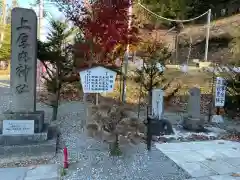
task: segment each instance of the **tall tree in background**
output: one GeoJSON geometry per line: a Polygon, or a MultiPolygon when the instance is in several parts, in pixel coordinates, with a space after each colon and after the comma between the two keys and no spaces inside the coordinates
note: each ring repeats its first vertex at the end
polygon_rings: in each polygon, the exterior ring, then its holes
{"type": "Polygon", "coordinates": [[[3,31],[4,35],[3,40],[1,43],[0,48],[0,60],[10,60],[11,48],[11,28],[10,24],[6,24],[8,25],[5,25],[3,31]]]}
{"type": "Polygon", "coordinates": [[[6,19],[7,6],[6,5],[6,0],[1,0],[0,3],[0,7],[1,5],[0,10],[0,46],[3,40],[5,31],[6,19]]]}
{"type": "Polygon", "coordinates": [[[65,75],[66,77],[72,70],[73,61],[71,57],[69,57],[71,50],[71,46],[68,39],[73,33],[73,29],[69,29],[67,24],[63,22],[59,21],[52,20],[50,23],[51,29],[47,36],[47,42],[43,42],[39,41],[38,44],[38,58],[42,62],[46,69],[46,76],[43,77],[46,83],[46,87],[52,98],[50,104],[53,108],[53,112],[52,121],[57,119],[58,108],[59,102],[60,92],[65,75]],[[50,64],[51,66],[53,68],[50,68],[50,64]]]}
{"type": "Polygon", "coordinates": [[[239,68],[240,64],[240,29],[239,27],[231,31],[232,32],[232,36],[234,37],[230,45],[231,50],[233,55],[232,60],[232,64],[238,66],[239,68]]]}
{"type": "Polygon", "coordinates": [[[164,66],[166,61],[170,58],[171,54],[168,50],[168,49],[164,44],[156,42],[145,42],[141,48],[142,50],[141,55],[144,61],[143,63],[143,67],[140,69],[136,69],[136,74],[134,78],[136,82],[141,84],[146,92],[148,93],[149,101],[148,99],[149,104],[151,104],[152,98],[152,89],[160,86],[163,84],[161,84],[165,79],[163,75],[163,69],[162,69],[164,66]]]}
{"type": "Polygon", "coordinates": [[[138,33],[137,28],[133,26],[129,31],[128,26],[128,22],[129,18],[128,11],[130,5],[128,0],[114,0],[110,1],[106,0],[100,0],[93,3],[86,1],[83,4],[81,0],[68,1],[61,0],[56,2],[60,8],[66,15],[69,19],[73,21],[75,25],[79,27],[82,31],[84,39],[81,43],[77,43],[75,47],[76,49],[76,56],[79,61],[77,61],[76,66],[80,67],[89,66],[94,63],[105,64],[113,64],[115,59],[119,55],[113,53],[117,45],[122,45],[126,49],[128,43],[131,44],[135,44],[138,42],[137,33],[138,33]]]}
{"type": "MultiPolygon", "coordinates": [[[[159,1],[155,0],[143,0],[140,2],[150,10],[157,14],[158,14],[167,18],[176,19],[185,19],[188,17],[188,13],[190,12],[192,8],[190,5],[191,0],[161,0],[159,1]]],[[[150,21],[154,23],[163,23],[167,25],[171,25],[171,22],[160,19],[155,17],[156,16],[151,15],[150,17],[150,21]]],[[[140,12],[138,13],[143,13],[144,10],[141,8],[140,12]]]]}
{"type": "Polygon", "coordinates": [[[10,60],[10,56],[11,52],[10,53],[11,43],[11,10],[18,5],[16,1],[14,1],[12,2],[12,6],[7,9],[5,7],[4,3],[7,3],[3,1],[1,2],[0,3],[0,15],[1,13],[0,34],[1,37],[0,42],[0,60],[5,60],[9,61],[10,60]],[[2,6],[2,10],[1,8],[2,6]]]}

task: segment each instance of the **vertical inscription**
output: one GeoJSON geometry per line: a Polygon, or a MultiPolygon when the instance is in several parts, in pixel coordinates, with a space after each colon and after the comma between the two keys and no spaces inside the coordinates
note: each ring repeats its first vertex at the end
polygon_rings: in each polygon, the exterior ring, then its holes
{"type": "Polygon", "coordinates": [[[36,103],[36,72],[37,60],[36,56],[37,50],[37,17],[35,12],[29,9],[19,8],[14,8],[12,11],[12,15],[11,32],[12,40],[11,47],[12,45],[11,60],[11,89],[13,96],[13,111],[35,111],[36,103]]]}
{"type": "Polygon", "coordinates": [[[29,37],[28,33],[31,31],[31,27],[28,24],[28,20],[25,20],[24,17],[21,17],[20,26],[15,28],[17,29],[16,30],[19,35],[16,43],[19,48],[20,51],[18,53],[18,65],[16,68],[16,74],[18,78],[23,78],[23,82],[19,81],[19,82],[16,87],[16,91],[18,94],[26,92],[29,92],[28,79],[28,72],[29,72],[31,68],[27,63],[28,60],[31,59],[28,54],[28,49],[29,45],[30,45],[28,41],[29,37]]]}

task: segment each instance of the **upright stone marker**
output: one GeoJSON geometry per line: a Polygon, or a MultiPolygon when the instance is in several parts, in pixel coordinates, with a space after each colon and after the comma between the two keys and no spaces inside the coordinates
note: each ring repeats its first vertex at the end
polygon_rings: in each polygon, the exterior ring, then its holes
{"type": "Polygon", "coordinates": [[[12,24],[11,29],[12,39],[11,72],[11,89],[13,97],[13,107],[7,111],[3,112],[0,117],[0,157],[5,157],[20,156],[24,155],[28,156],[41,156],[46,154],[55,156],[56,151],[57,133],[56,127],[49,126],[49,123],[44,123],[44,111],[36,111],[36,86],[37,46],[37,18],[35,13],[32,9],[14,8],[12,11],[12,24]]]}
{"type": "Polygon", "coordinates": [[[158,119],[161,120],[163,112],[163,101],[164,91],[161,89],[153,89],[152,94],[152,112],[153,116],[160,118],[158,119]]]}
{"type": "Polygon", "coordinates": [[[199,88],[193,87],[195,88],[190,89],[189,92],[190,95],[188,103],[188,116],[194,118],[200,118],[200,100],[201,102],[200,97],[201,93],[199,88]]]}
{"type": "Polygon", "coordinates": [[[204,126],[204,122],[201,118],[200,109],[201,97],[201,93],[199,88],[193,87],[195,88],[190,89],[189,93],[190,93],[188,104],[188,117],[184,118],[183,125],[186,129],[196,131],[200,131],[204,129],[203,124],[204,126]]]}
{"type": "Polygon", "coordinates": [[[37,54],[37,18],[36,14],[33,10],[29,9],[19,8],[14,8],[12,11],[11,34],[12,41],[11,42],[11,74],[10,78],[11,90],[13,97],[13,107],[12,111],[17,112],[34,112],[36,109],[36,76],[37,54]]]}

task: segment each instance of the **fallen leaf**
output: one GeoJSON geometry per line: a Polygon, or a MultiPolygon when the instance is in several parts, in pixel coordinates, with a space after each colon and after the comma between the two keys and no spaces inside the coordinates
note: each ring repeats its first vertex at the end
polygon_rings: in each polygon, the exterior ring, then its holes
{"type": "Polygon", "coordinates": [[[210,158],[206,158],[206,160],[213,161],[217,161],[214,159],[210,158]]]}
{"type": "Polygon", "coordinates": [[[240,177],[240,174],[238,173],[234,173],[230,176],[236,177],[240,177]]]}

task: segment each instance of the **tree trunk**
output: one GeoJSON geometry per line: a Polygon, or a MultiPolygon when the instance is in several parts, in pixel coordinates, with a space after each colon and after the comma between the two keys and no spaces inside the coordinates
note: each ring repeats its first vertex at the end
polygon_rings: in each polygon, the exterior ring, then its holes
{"type": "Polygon", "coordinates": [[[56,102],[53,107],[52,117],[52,121],[53,121],[57,120],[58,106],[57,104],[56,106],[56,102]]]}
{"type": "Polygon", "coordinates": [[[119,146],[119,136],[117,133],[115,136],[115,142],[110,145],[110,154],[113,156],[120,156],[122,153],[119,146]]]}
{"type": "Polygon", "coordinates": [[[57,62],[56,71],[56,90],[54,102],[53,107],[52,121],[58,120],[57,119],[58,109],[59,103],[60,93],[62,82],[62,80],[60,72],[59,64],[57,62]]]}
{"type": "Polygon", "coordinates": [[[152,104],[152,90],[149,90],[148,93],[148,103],[150,107],[152,104]]]}
{"type": "Polygon", "coordinates": [[[52,121],[58,120],[57,119],[58,109],[59,105],[60,91],[60,90],[59,88],[56,92],[55,98],[53,106],[52,121]]]}

